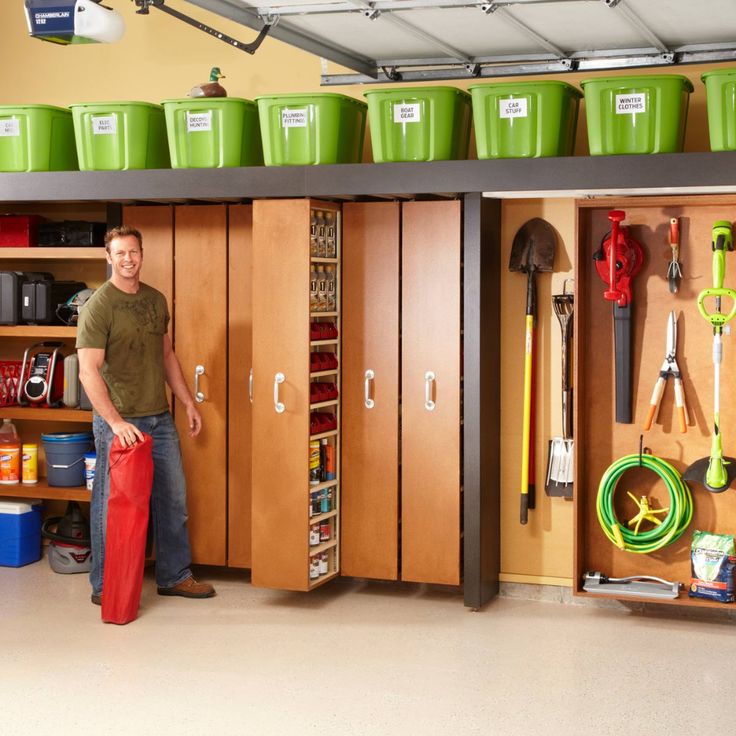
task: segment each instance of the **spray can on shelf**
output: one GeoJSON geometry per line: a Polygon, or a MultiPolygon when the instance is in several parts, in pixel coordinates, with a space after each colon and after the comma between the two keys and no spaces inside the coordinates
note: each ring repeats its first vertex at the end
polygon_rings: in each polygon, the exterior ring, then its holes
{"type": "Polygon", "coordinates": [[[314,524],[310,526],[309,538],[309,542],[310,546],[315,546],[320,544],[320,524],[314,524]]]}
{"type": "Polygon", "coordinates": [[[325,451],[325,463],[324,470],[325,480],[335,480],[336,476],[335,449],[334,445],[327,443],[327,440],[325,439],[326,446],[325,451]]]}
{"type": "Polygon", "coordinates": [[[311,440],[309,448],[309,481],[310,485],[318,485],[321,481],[322,472],[321,463],[321,459],[320,444],[319,440],[311,440]]]}
{"type": "Polygon", "coordinates": [[[323,520],[319,525],[319,537],[321,542],[330,541],[331,535],[330,520],[323,520]]]}
{"type": "Polygon", "coordinates": [[[327,574],[329,570],[328,561],[328,552],[324,552],[319,555],[319,574],[322,575],[327,574]]]}
{"type": "Polygon", "coordinates": [[[319,555],[310,558],[309,571],[309,579],[315,579],[319,578],[320,572],[319,555]]]}
{"type": "Polygon", "coordinates": [[[38,480],[38,466],[37,462],[38,454],[38,448],[37,444],[22,444],[22,484],[35,484],[38,480]]]}

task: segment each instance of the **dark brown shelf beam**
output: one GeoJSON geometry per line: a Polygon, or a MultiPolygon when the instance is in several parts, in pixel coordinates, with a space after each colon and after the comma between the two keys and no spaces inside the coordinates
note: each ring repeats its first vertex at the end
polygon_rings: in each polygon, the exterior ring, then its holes
{"type": "Polygon", "coordinates": [[[237,201],[245,199],[317,196],[333,197],[451,194],[466,192],[490,192],[521,196],[541,192],[572,196],[621,192],[639,193],[717,193],[736,190],[736,151],[646,155],[421,162],[417,163],[356,164],[311,166],[119,171],[115,172],[53,172],[0,174],[0,201],[11,203],[34,202],[76,202],[83,201],[126,202],[237,201]]]}

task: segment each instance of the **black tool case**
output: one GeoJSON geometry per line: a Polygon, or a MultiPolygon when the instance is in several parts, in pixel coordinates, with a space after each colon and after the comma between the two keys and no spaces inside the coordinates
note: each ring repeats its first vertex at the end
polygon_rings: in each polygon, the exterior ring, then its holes
{"type": "Polygon", "coordinates": [[[105,223],[82,221],[71,221],[53,222],[41,224],[38,229],[38,246],[103,246],[107,227],[105,223]]]}
{"type": "Polygon", "coordinates": [[[0,271],[0,325],[19,325],[22,321],[21,311],[22,299],[22,286],[30,280],[53,280],[53,275],[47,272],[0,271]]]}
{"type": "Polygon", "coordinates": [[[72,296],[79,291],[86,288],[86,284],[82,282],[72,281],[35,280],[26,282],[22,286],[21,318],[24,323],[31,324],[63,324],[57,316],[56,311],[59,304],[65,302],[72,296]]]}

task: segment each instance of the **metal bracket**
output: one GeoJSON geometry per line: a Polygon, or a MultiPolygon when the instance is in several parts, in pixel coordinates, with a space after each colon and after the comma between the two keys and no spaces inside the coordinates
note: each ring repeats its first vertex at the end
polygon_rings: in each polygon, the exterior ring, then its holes
{"type": "Polygon", "coordinates": [[[487,15],[495,12],[500,8],[499,4],[494,2],[486,3],[481,4],[480,8],[483,13],[487,15]]]}
{"type": "Polygon", "coordinates": [[[480,73],[481,68],[480,64],[475,63],[475,64],[471,63],[469,64],[465,64],[465,68],[469,76],[478,77],[480,73]]]}
{"type": "Polygon", "coordinates": [[[264,20],[264,24],[255,40],[247,44],[237,40],[209,26],[165,5],[165,0],[134,0],[137,7],[136,14],[149,15],[151,6],[192,26],[219,39],[227,44],[252,55],[259,48],[263,41],[278,21],[278,16],[269,16],[264,20]]]}
{"type": "Polygon", "coordinates": [[[368,19],[372,21],[375,20],[381,16],[381,11],[375,8],[373,3],[369,3],[369,7],[363,10],[363,15],[368,19]]]}
{"type": "Polygon", "coordinates": [[[602,0],[603,4],[610,8],[614,8],[619,4],[621,0],[602,0]]]}
{"type": "Polygon", "coordinates": [[[402,80],[402,74],[397,71],[396,67],[382,67],[381,69],[384,74],[389,81],[397,82],[402,80]]]}

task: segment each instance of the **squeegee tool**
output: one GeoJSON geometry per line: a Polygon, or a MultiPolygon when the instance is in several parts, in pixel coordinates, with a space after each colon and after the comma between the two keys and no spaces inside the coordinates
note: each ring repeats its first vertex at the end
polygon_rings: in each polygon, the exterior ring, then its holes
{"type": "Polygon", "coordinates": [[[649,598],[674,599],[678,597],[681,585],[679,582],[671,582],[658,577],[641,575],[618,578],[608,577],[597,571],[585,573],[583,589],[589,593],[607,595],[624,596],[634,598],[649,598]]]}

